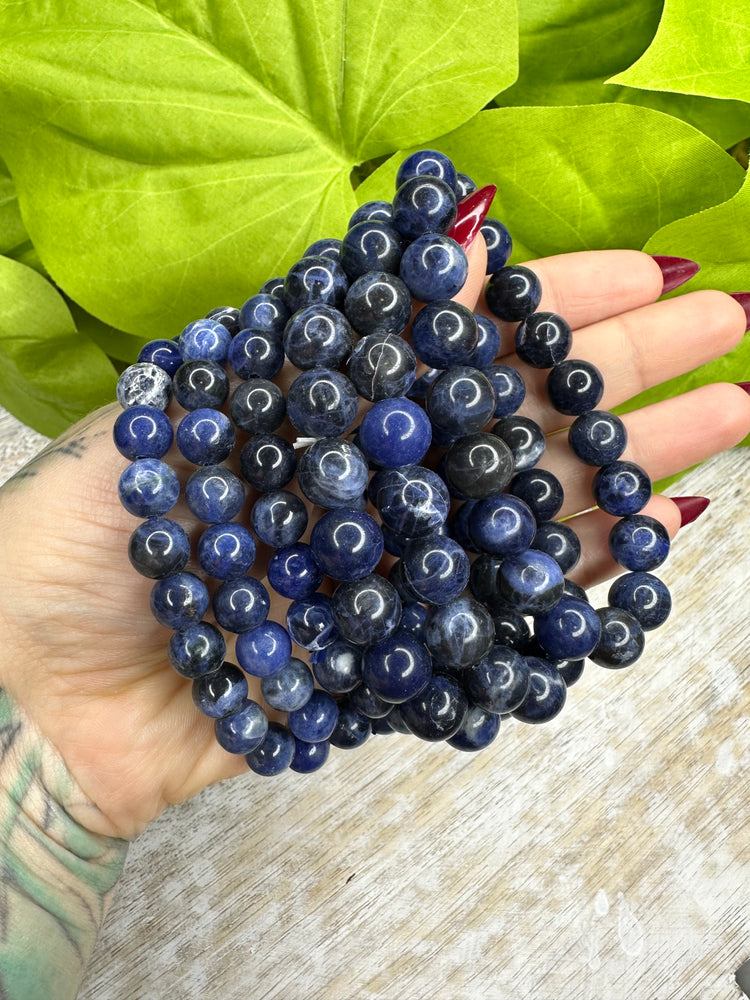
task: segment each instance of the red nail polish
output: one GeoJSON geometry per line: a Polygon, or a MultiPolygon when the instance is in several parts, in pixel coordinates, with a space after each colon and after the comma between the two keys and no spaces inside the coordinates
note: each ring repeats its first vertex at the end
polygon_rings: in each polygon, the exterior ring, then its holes
{"type": "Polygon", "coordinates": [[[739,386],[739,387],[743,389],[746,393],[750,394],[750,382],[740,382],[735,384],[739,386]]]}
{"type": "Polygon", "coordinates": [[[746,332],[750,329],[750,292],[746,292],[742,293],[730,293],[731,297],[737,301],[742,307],[745,313],[747,321],[746,332]]]}
{"type": "Polygon", "coordinates": [[[683,527],[695,521],[707,508],[710,502],[708,498],[697,496],[673,498],[671,498],[677,505],[680,511],[681,519],[680,527],[683,527]]]}
{"type": "Polygon", "coordinates": [[[487,185],[469,195],[458,203],[456,220],[452,227],[446,235],[453,239],[466,251],[474,240],[488,212],[497,190],[496,185],[487,185]]]}
{"type": "Polygon", "coordinates": [[[662,294],[666,294],[681,286],[699,272],[701,266],[696,262],[686,258],[656,255],[652,255],[652,259],[656,262],[662,272],[663,278],[662,294]]]}

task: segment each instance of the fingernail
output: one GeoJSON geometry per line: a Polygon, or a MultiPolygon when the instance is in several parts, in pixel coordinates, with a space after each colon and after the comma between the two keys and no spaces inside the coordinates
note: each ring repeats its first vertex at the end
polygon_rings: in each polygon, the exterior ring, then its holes
{"type": "Polygon", "coordinates": [[[456,220],[447,235],[458,243],[464,250],[468,250],[480,229],[488,212],[497,190],[496,185],[488,185],[475,191],[458,203],[456,220]]]}
{"type": "Polygon", "coordinates": [[[746,332],[750,329],[750,292],[743,293],[730,293],[731,297],[737,301],[742,307],[745,313],[747,321],[746,332]]]}
{"type": "Polygon", "coordinates": [[[750,394],[750,382],[740,382],[735,384],[739,386],[739,387],[743,389],[746,393],[750,394]]]}
{"type": "Polygon", "coordinates": [[[663,278],[662,295],[670,292],[684,284],[700,271],[700,265],[696,262],[686,258],[669,256],[652,255],[652,259],[656,262],[662,272],[663,278]]]}
{"type": "Polygon", "coordinates": [[[698,496],[691,496],[689,497],[672,497],[673,502],[676,503],[680,511],[681,520],[680,527],[683,527],[695,521],[707,508],[710,502],[709,498],[698,496]]]}

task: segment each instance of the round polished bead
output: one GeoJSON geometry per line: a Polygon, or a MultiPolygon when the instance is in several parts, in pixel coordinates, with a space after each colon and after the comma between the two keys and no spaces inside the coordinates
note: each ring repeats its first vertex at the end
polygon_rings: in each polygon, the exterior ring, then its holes
{"type": "Polygon", "coordinates": [[[177,630],[202,620],[208,607],[209,601],[208,591],[204,583],[192,573],[180,572],[156,581],[151,591],[150,604],[152,613],[159,623],[169,628],[177,630]]]}
{"type": "Polygon", "coordinates": [[[314,691],[314,680],[309,666],[301,660],[292,656],[287,663],[274,673],[261,679],[261,694],[270,707],[276,710],[284,712],[294,711],[302,707],[308,702],[314,691]]]}
{"type": "Polygon", "coordinates": [[[350,704],[345,704],[340,705],[337,721],[329,740],[331,745],[340,749],[353,749],[363,744],[370,735],[372,731],[370,719],[350,704]]]}
{"type": "Polygon", "coordinates": [[[323,578],[323,571],[318,564],[310,545],[301,541],[278,549],[269,560],[267,571],[269,584],[281,595],[292,600],[307,598],[317,590],[323,578]]]}
{"type": "Polygon", "coordinates": [[[250,485],[263,492],[278,490],[287,485],[294,476],[297,461],[293,446],[283,438],[271,433],[257,433],[246,442],[240,454],[240,468],[242,476],[250,485]]]}
{"type": "Polygon", "coordinates": [[[200,537],[197,548],[197,556],[202,569],[209,575],[221,580],[225,580],[244,576],[253,565],[256,549],[253,537],[244,526],[234,523],[220,523],[209,526],[200,537]]]}
{"type": "Polygon", "coordinates": [[[374,501],[385,525],[398,534],[412,539],[433,533],[446,522],[450,505],[450,496],[442,479],[435,472],[418,465],[410,465],[399,469],[389,470],[379,479],[374,501]]]}
{"type": "Polygon", "coordinates": [[[382,271],[368,273],[356,279],[348,290],[344,304],[344,312],[355,331],[362,336],[374,334],[400,334],[406,327],[411,316],[411,296],[407,287],[399,277],[382,271]]]}
{"type": "Polygon", "coordinates": [[[318,367],[303,372],[294,380],[289,388],[286,401],[288,417],[295,428],[303,435],[313,437],[335,437],[344,434],[357,417],[358,397],[356,389],[350,380],[340,372],[318,367]]]}
{"type": "Polygon", "coordinates": [[[618,460],[625,449],[627,442],[627,432],[623,422],[617,415],[601,410],[592,410],[576,418],[568,432],[568,442],[571,449],[580,460],[587,464],[595,466],[602,466],[618,460]]]}
{"type": "Polygon", "coordinates": [[[199,468],[188,479],[185,489],[185,500],[191,512],[196,518],[209,524],[223,523],[231,520],[241,511],[245,498],[245,489],[240,479],[224,466],[214,465],[199,468]]]}
{"type": "Polygon", "coordinates": [[[181,675],[192,679],[213,673],[222,665],[226,651],[226,643],[220,630],[206,620],[192,623],[173,633],[168,645],[168,658],[173,668],[181,675]]]}
{"type": "Polygon", "coordinates": [[[118,494],[123,507],[131,514],[140,517],[158,516],[167,513],[177,502],[180,492],[180,485],[175,471],[159,459],[146,458],[133,461],[121,474],[118,484],[118,494]]]}
{"type": "Polygon", "coordinates": [[[635,662],[641,655],[645,642],[644,631],[636,618],[627,611],[617,607],[607,607],[596,610],[602,625],[600,641],[589,657],[594,662],[601,666],[614,669],[624,668],[635,662]]]}
{"type": "Polygon", "coordinates": [[[409,179],[420,177],[436,177],[446,183],[455,193],[457,181],[457,173],[453,162],[444,154],[435,150],[423,149],[411,154],[403,160],[397,172],[395,184],[396,190],[409,179]]]}
{"type": "Polygon", "coordinates": [[[414,602],[403,604],[401,617],[398,627],[399,631],[406,631],[422,641],[424,636],[424,628],[428,612],[427,608],[421,604],[414,602]]]}
{"type": "Polygon", "coordinates": [[[258,290],[258,295],[267,295],[279,298],[283,300],[283,296],[284,276],[277,276],[267,280],[258,290]]]}
{"type": "Polygon", "coordinates": [[[614,581],[609,590],[608,601],[611,606],[618,607],[628,612],[636,618],[644,631],[655,629],[665,622],[670,613],[672,604],[669,590],[663,582],[648,572],[633,572],[624,574],[614,581]]]}
{"type": "Polygon", "coordinates": [[[235,433],[231,422],[225,414],[213,408],[200,408],[187,413],[180,422],[177,429],[176,439],[179,450],[187,460],[197,465],[218,465],[230,455],[235,443],[235,433]]]}
{"type": "Polygon", "coordinates": [[[324,256],[334,260],[340,261],[341,254],[342,240],[335,238],[322,238],[315,241],[306,248],[302,257],[317,256],[324,256]]]}
{"type": "Polygon", "coordinates": [[[284,286],[284,301],[292,314],[298,310],[319,302],[338,308],[342,308],[349,284],[347,276],[339,262],[323,255],[317,255],[304,258],[292,265],[286,276],[284,286]]]}
{"type": "Polygon", "coordinates": [[[212,718],[220,718],[237,712],[244,704],[248,696],[248,686],[246,676],[238,667],[225,661],[213,674],[196,678],[193,683],[192,690],[193,703],[205,715],[212,718]]]}
{"type": "Polygon", "coordinates": [[[294,736],[307,742],[318,742],[329,739],[335,727],[338,717],[338,707],[331,695],[316,688],[304,706],[289,713],[287,720],[288,727],[294,736]]]}
{"type": "Polygon", "coordinates": [[[349,696],[348,701],[351,705],[368,718],[373,719],[378,718],[382,718],[388,715],[393,707],[393,703],[387,702],[382,699],[378,696],[366,685],[362,683],[352,690],[349,696]]]}
{"type": "Polygon", "coordinates": [[[492,274],[485,290],[486,302],[490,311],[504,321],[517,322],[532,314],[537,308],[541,299],[542,290],[540,281],[534,272],[524,266],[503,266],[492,274]]]}
{"type": "Polygon", "coordinates": [[[565,682],[554,664],[544,659],[530,656],[526,658],[529,671],[529,689],[526,697],[520,706],[512,712],[513,717],[520,721],[532,724],[538,724],[546,722],[558,715],[565,703],[567,690],[565,682]]]}
{"type": "Polygon", "coordinates": [[[361,222],[372,220],[378,220],[383,222],[390,223],[392,219],[392,207],[391,202],[383,200],[370,200],[359,206],[350,217],[347,228],[351,228],[361,222]]]}
{"type": "Polygon", "coordinates": [[[415,637],[399,628],[384,639],[367,647],[364,654],[363,667],[363,680],[372,691],[385,701],[396,703],[402,702],[414,696],[426,685],[432,674],[431,658],[423,643],[415,637]]]}
{"type": "Polygon", "coordinates": [[[449,521],[449,533],[461,546],[468,553],[475,553],[479,551],[470,535],[469,522],[471,512],[475,505],[480,501],[474,500],[467,500],[460,504],[460,505],[449,521]]]}
{"type": "Polygon", "coordinates": [[[515,471],[519,472],[533,468],[538,462],[544,453],[546,446],[545,436],[538,424],[530,418],[516,414],[502,419],[494,424],[491,431],[508,445],[512,453],[515,471]]]}
{"type": "Polygon", "coordinates": [[[172,378],[183,361],[179,346],[174,340],[162,339],[151,340],[141,348],[136,360],[141,363],[152,363],[163,369],[172,378]]]}
{"type": "Polygon", "coordinates": [[[238,754],[243,754],[251,751],[262,744],[267,734],[269,726],[267,717],[261,706],[251,700],[246,700],[238,710],[228,715],[216,719],[214,725],[215,738],[221,747],[231,753],[238,754]]]}
{"type": "Polygon", "coordinates": [[[441,373],[442,369],[430,368],[417,378],[413,383],[407,393],[408,397],[414,400],[420,401],[424,400],[431,385],[441,373]]]}
{"type": "Polygon", "coordinates": [[[554,558],[564,573],[568,572],[578,563],[581,553],[581,545],[577,535],[573,528],[566,523],[554,521],[545,521],[538,528],[530,546],[546,553],[554,558]]]}
{"type": "Polygon", "coordinates": [[[448,536],[432,535],[416,539],[408,543],[403,557],[404,575],[407,582],[419,599],[428,603],[439,605],[453,601],[464,589],[468,583],[470,566],[467,554],[456,541],[448,536]]]}
{"type": "Polygon", "coordinates": [[[516,412],[525,399],[526,391],[525,383],[520,373],[514,368],[510,366],[497,364],[492,364],[484,369],[484,373],[490,381],[495,391],[496,404],[493,416],[497,418],[507,417],[516,412]]]}
{"type": "Polygon", "coordinates": [[[425,624],[425,643],[432,656],[436,669],[443,665],[458,668],[466,667],[481,660],[489,651],[494,642],[494,625],[490,613],[477,601],[467,597],[458,597],[449,603],[430,608],[425,624]]]}
{"type": "Polygon", "coordinates": [[[341,583],[333,594],[332,603],[334,618],[343,638],[352,643],[359,645],[368,645],[384,638],[396,630],[401,613],[401,602],[393,585],[382,577],[373,573],[360,580],[341,583]]]}
{"type": "Polygon", "coordinates": [[[291,770],[302,774],[311,773],[323,766],[328,758],[330,750],[330,745],[326,740],[314,744],[295,738],[295,745],[293,757],[290,766],[291,770]]]}
{"type": "Polygon", "coordinates": [[[323,572],[335,580],[342,581],[362,579],[373,571],[381,559],[384,547],[382,531],[375,519],[365,512],[342,508],[338,508],[323,515],[313,527],[310,538],[310,544],[316,559],[323,572]]]}
{"type": "Polygon", "coordinates": [[[453,298],[465,284],[468,274],[468,260],[465,252],[456,241],[447,236],[429,233],[415,239],[406,249],[400,261],[399,273],[415,299],[424,302],[453,298]]]}
{"type": "Polygon", "coordinates": [[[241,330],[240,315],[240,309],[230,306],[220,306],[214,308],[207,313],[206,318],[214,320],[224,326],[230,333],[234,337],[241,330]]]}
{"type": "Polygon", "coordinates": [[[128,555],[131,563],[140,574],[151,579],[159,579],[181,571],[190,558],[190,542],[184,529],[177,523],[167,518],[151,517],[138,526],[129,538],[128,555]]]}
{"type": "Polygon", "coordinates": [[[525,552],[506,558],[499,569],[499,581],[500,591],[513,608],[523,614],[542,614],[555,606],[562,596],[564,583],[561,569],[552,557],[540,551],[530,549],[525,552]]]}
{"type": "Polygon", "coordinates": [[[428,389],[425,402],[425,408],[433,424],[450,431],[454,437],[480,432],[494,414],[496,399],[493,387],[487,376],[477,369],[464,365],[455,365],[438,376],[428,389]]]}
{"type": "Polygon", "coordinates": [[[469,530],[472,538],[479,551],[502,557],[520,554],[531,546],[537,527],[533,513],[526,503],[518,498],[507,494],[500,494],[478,501],[469,514],[469,530]]]}
{"type": "Polygon", "coordinates": [[[576,597],[587,602],[588,599],[587,594],[584,588],[577,583],[565,577],[564,586],[564,594],[568,596],[576,597]]]}
{"type": "Polygon", "coordinates": [[[222,365],[226,363],[228,350],[232,339],[231,334],[222,324],[211,319],[203,318],[190,323],[184,328],[179,337],[179,348],[184,361],[197,360],[210,360],[222,365]]]}
{"type": "Polygon", "coordinates": [[[413,589],[406,579],[404,572],[403,560],[399,558],[391,567],[388,578],[395,588],[399,596],[403,603],[411,603],[420,601],[420,597],[413,589]]]}
{"type": "Polygon", "coordinates": [[[547,391],[551,404],[562,414],[577,416],[595,409],[603,396],[604,384],[600,371],[591,363],[583,360],[566,359],[551,369],[547,379],[547,391]]]}
{"type": "Polygon", "coordinates": [[[473,596],[493,614],[507,607],[507,602],[500,596],[498,574],[502,558],[485,553],[481,553],[471,564],[469,587],[473,596]]]}
{"type": "Polygon", "coordinates": [[[530,680],[530,670],[526,660],[515,648],[495,643],[481,660],[466,667],[462,677],[464,687],[472,702],[486,711],[497,714],[507,714],[519,707],[527,696],[530,680]]]}
{"type": "Polygon", "coordinates": [[[520,472],[513,476],[508,485],[508,492],[524,501],[530,508],[538,523],[552,519],[560,512],[564,499],[564,493],[562,485],[555,475],[543,469],[534,468],[520,472]]]}
{"type": "Polygon", "coordinates": [[[477,344],[467,361],[468,365],[481,370],[485,369],[492,365],[500,348],[501,338],[497,326],[487,317],[477,314],[475,317],[477,322],[478,336],[477,344]]]}
{"type": "Polygon", "coordinates": [[[330,598],[324,593],[315,593],[310,596],[293,600],[287,611],[286,620],[286,627],[293,642],[302,647],[312,651],[321,650],[333,642],[338,634],[332,612],[330,598]]]}
{"type": "Polygon", "coordinates": [[[523,616],[509,608],[500,608],[492,611],[495,630],[495,640],[497,644],[509,646],[523,653],[527,649],[531,634],[528,624],[523,616]]]}
{"type": "Polygon", "coordinates": [[[633,514],[622,518],[613,525],[609,535],[609,549],[614,559],[625,568],[632,571],[649,571],[658,567],[666,560],[670,547],[670,536],[663,524],[649,515],[633,514]]]}
{"type": "Polygon", "coordinates": [[[341,264],[351,282],[369,272],[376,271],[397,274],[402,257],[401,236],[390,223],[378,219],[362,221],[349,228],[342,242],[341,253],[341,264]]]}
{"type": "Polygon", "coordinates": [[[174,436],[171,422],[162,410],[151,406],[133,406],[119,414],[113,427],[113,437],[115,445],[120,454],[131,461],[140,458],[149,458],[160,459],[169,450],[174,436]]]}
{"type": "MultiPolygon", "coordinates": [[[[608,514],[620,517],[635,514],[645,506],[652,494],[651,480],[645,470],[636,464],[628,461],[616,461],[604,466],[596,472],[592,485],[592,491],[597,505],[608,514]]],[[[633,569],[638,568],[647,569],[652,567],[627,567],[633,569]]]]}
{"type": "Polygon", "coordinates": [[[216,590],[212,600],[213,611],[217,622],[226,631],[238,633],[255,629],[265,621],[270,608],[270,600],[267,590],[261,582],[251,577],[246,577],[224,581],[216,590]]]}
{"type": "Polygon", "coordinates": [[[291,642],[288,634],[284,628],[275,622],[267,621],[250,631],[244,631],[239,634],[236,643],[236,654],[239,664],[246,673],[261,678],[269,676],[286,664],[291,656],[291,642]]]}
{"type": "Polygon", "coordinates": [[[245,754],[245,759],[248,766],[253,772],[261,776],[274,776],[288,769],[293,761],[296,748],[296,741],[287,728],[277,723],[270,723],[265,737],[258,747],[245,754]]]}
{"type": "Polygon", "coordinates": [[[458,732],[463,722],[469,707],[467,698],[461,687],[449,677],[438,674],[433,676],[421,692],[400,706],[400,714],[409,730],[417,737],[430,742],[448,740],[458,732]]]}
{"type": "MultiPolygon", "coordinates": [[[[275,294],[261,291],[247,300],[240,309],[240,321],[241,329],[252,329],[265,330],[280,336],[283,332],[291,313],[283,301],[275,294]]],[[[271,279],[279,282],[283,279],[271,279]]]]}
{"type": "Polygon", "coordinates": [[[515,333],[515,346],[517,355],[527,364],[537,369],[548,369],[562,362],[568,355],[572,346],[572,334],[570,326],[561,316],[550,312],[535,312],[520,323],[515,333]]]}
{"type": "Polygon", "coordinates": [[[269,330],[253,328],[245,328],[233,339],[228,352],[228,361],[233,371],[242,379],[249,379],[253,377],[268,379],[274,378],[284,365],[284,350],[280,335],[269,330]]]}
{"type": "Polygon", "coordinates": [[[426,233],[446,233],[455,222],[457,210],[455,193],[452,187],[439,178],[427,175],[422,177],[411,177],[398,187],[393,200],[393,224],[400,234],[409,240],[413,240],[426,233]]]}
{"type": "Polygon", "coordinates": [[[135,406],[148,406],[164,411],[171,401],[173,389],[172,380],[164,369],[151,362],[137,362],[124,370],[119,376],[116,388],[117,399],[123,409],[135,406]]]}
{"type": "Polygon", "coordinates": [[[351,325],[342,312],[322,303],[297,311],[288,322],[284,332],[283,343],[285,355],[298,369],[305,370],[321,365],[331,369],[337,369],[348,357],[352,349],[353,335],[351,325]]]}
{"type": "Polygon", "coordinates": [[[470,176],[461,172],[457,172],[456,177],[456,194],[459,201],[465,198],[477,190],[477,185],[470,176]]]}
{"type": "Polygon", "coordinates": [[[321,687],[333,694],[343,694],[351,691],[362,682],[362,648],[340,639],[336,639],[322,651],[322,655],[313,665],[313,672],[317,681],[321,687]]]}
{"type": "Polygon", "coordinates": [[[555,666],[565,682],[566,688],[570,687],[576,683],[582,675],[585,667],[585,659],[569,660],[556,661],[555,666]]]}
{"type": "Polygon", "coordinates": [[[478,329],[475,316],[468,307],[448,299],[429,302],[423,306],[414,318],[411,331],[413,349],[420,360],[431,368],[447,369],[455,365],[465,365],[478,343],[478,329]]]}
{"type": "Polygon", "coordinates": [[[230,401],[230,414],[235,425],[249,434],[274,432],[282,423],[286,414],[286,403],[281,389],[274,383],[264,378],[254,377],[239,384],[233,392],[230,401]]]}
{"type": "Polygon", "coordinates": [[[372,725],[373,733],[377,732],[381,732],[381,727],[387,726],[391,732],[407,735],[412,735],[410,730],[403,719],[400,705],[391,705],[390,710],[385,717],[378,719],[372,719],[372,725]]]}
{"type": "Polygon", "coordinates": [[[461,726],[454,736],[447,741],[449,745],[456,749],[466,752],[473,752],[483,749],[494,741],[499,731],[501,721],[499,716],[488,712],[475,705],[470,705],[461,726]]]}
{"type": "Polygon", "coordinates": [[[369,474],[367,461],[361,450],[349,442],[334,438],[322,438],[310,446],[299,459],[297,471],[297,483],[304,494],[312,503],[331,508],[353,506],[360,500],[366,488],[369,474]]]}
{"type": "Polygon", "coordinates": [[[480,230],[487,246],[487,274],[493,274],[505,266],[511,254],[513,245],[511,235],[505,226],[498,220],[488,216],[481,225],[480,230]]]}
{"type": "Polygon", "coordinates": [[[432,439],[432,428],[429,417],[418,404],[404,397],[378,400],[365,414],[359,427],[359,445],[369,459],[378,465],[388,468],[394,468],[419,463],[429,447],[432,439]]]}
{"type": "Polygon", "coordinates": [[[471,499],[482,499],[502,492],[508,486],[514,471],[512,453],[506,444],[496,436],[484,431],[459,437],[449,448],[445,456],[444,468],[448,483],[464,497],[471,499]]]}
{"type": "Polygon", "coordinates": [[[229,394],[229,379],[223,368],[217,362],[198,360],[184,362],[176,372],[173,380],[174,394],[177,401],[185,410],[193,410],[201,408],[220,408],[229,394]]]}
{"type": "Polygon", "coordinates": [[[274,548],[278,548],[297,542],[306,529],[308,520],[307,511],[303,501],[295,494],[285,490],[273,490],[262,495],[255,501],[251,513],[251,524],[259,539],[274,548]]]}
{"type": "Polygon", "coordinates": [[[354,348],[349,359],[348,368],[349,377],[360,395],[372,401],[401,396],[410,390],[415,380],[417,361],[411,346],[397,334],[379,334],[375,333],[362,338],[354,348]]]}
{"type": "Polygon", "coordinates": [[[551,660],[580,659],[587,657],[598,644],[601,634],[601,623],[596,612],[589,603],[572,597],[562,596],[558,603],[549,611],[536,617],[534,623],[534,636],[551,660]]]}

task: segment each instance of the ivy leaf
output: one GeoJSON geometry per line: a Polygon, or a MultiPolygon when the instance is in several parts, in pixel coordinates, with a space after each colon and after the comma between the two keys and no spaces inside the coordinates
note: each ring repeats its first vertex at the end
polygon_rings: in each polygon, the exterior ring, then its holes
{"type": "Polygon", "coordinates": [[[0,257],[0,403],[20,420],[43,434],[54,437],[70,424],[95,408],[114,399],[117,374],[104,353],[87,337],[76,329],[72,316],[59,292],[43,277],[34,270],[8,257],[0,257]]]}
{"type": "Polygon", "coordinates": [[[0,124],[0,146],[14,177],[26,225],[47,269],[66,294],[99,319],[139,337],[169,334],[216,304],[241,304],[267,277],[284,272],[314,238],[341,232],[356,204],[349,177],[354,165],[412,142],[423,144],[471,117],[515,78],[517,42],[515,0],[447,0],[406,4],[391,0],[292,0],[259,8],[252,0],[140,0],[30,0],[22,4],[0,5],[0,98],[5,106],[0,124]]]}

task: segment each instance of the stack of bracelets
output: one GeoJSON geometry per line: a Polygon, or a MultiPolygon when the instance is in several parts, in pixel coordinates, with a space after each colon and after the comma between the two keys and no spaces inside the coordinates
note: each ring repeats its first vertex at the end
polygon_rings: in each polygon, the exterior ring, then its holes
{"type": "Polygon", "coordinates": [[[644,633],[665,621],[672,605],[667,587],[651,573],[667,556],[670,541],[664,525],[640,512],[651,496],[650,478],[640,466],[621,460],[627,433],[619,417],[596,408],[603,394],[602,374],[586,360],[570,360],[571,328],[558,314],[536,311],[542,294],[537,275],[523,266],[506,266],[512,242],[503,224],[485,215],[496,189],[478,188],[440,152],[424,151],[409,156],[400,167],[393,202],[371,201],[356,209],[345,237],[314,242],[284,277],[271,279],[240,308],[218,307],[171,339],[151,341],[119,378],[115,445],[131,463],[119,478],[119,498],[129,513],[144,519],[130,537],[129,558],[136,570],[154,581],[150,606],[157,621],[172,631],[167,656],[175,671],[192,680],[194,703],[214,722],[217,741],[260,775],[314,771],[326,761],[330,747],[354,748],[373,734],[408,733],[468,752],[492,743],[504,716],[535,724],[556,717],[587,659],[610,669],[631,665],[643,651],[644,633]],[[550,405],[573,419],[567,440],[577,458],[594,467],[593,501],[616,518],[608,539],[612,557],[627,571],[612,584],[605,608],[593,609],[583,589],[566,577],[580,556],[580,542],[570,523],[554,521],[563,504],[563,488],[554,474],[536,467],[545,450],[545,436],[535,421],[517,414],[527,391],[517,368],[495,363],[501,336],[494,323],[453,300],[468,276],[465,235],[480,231],[488,245],[486,305],[500,320],[516,323],[515,353],[526,365],[546,371],[550,405]],[[173,398],[186,411],[175,431],[180,453],[197,467],[185,484],[186,507],[206,526],[193,553],[185,528],[166,516],[182,493],[177,473],[162,460],[176,438],[166,410],[173,398]],[[290,602],[285,624],[268,620],[270,591],[250,573],[257,539],[272,549],[266,582],[290,602]],[[259,679],[263,698],[286,722],[270,722],[264,707],[248,697],[248,675],[259,679]],[[287,360],[300,371],[285,395],[275,381],[287,360]],[[236,665],[227,661],[224,631],[236,634],[236,665]],[[326,508],[308,533],[308,504],[326,508]],[[224,465],[237,446],[241,478],[224,465]],[[386,577],[377,571],[385,551],[395,558],[386,577]],[[293,655],[293,643],[309,651],[309,665],[293,655]],[[356,427],[361,397],[371,403],[356,427]],[[247,484],[253,502],[244,524],[247,484]],[[231,393],[228,369],[240,380],[231,393]],[[429,369],[417,378],[418,360],[429,369]]]}

